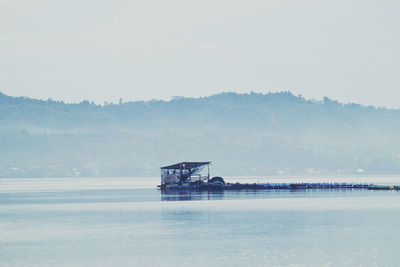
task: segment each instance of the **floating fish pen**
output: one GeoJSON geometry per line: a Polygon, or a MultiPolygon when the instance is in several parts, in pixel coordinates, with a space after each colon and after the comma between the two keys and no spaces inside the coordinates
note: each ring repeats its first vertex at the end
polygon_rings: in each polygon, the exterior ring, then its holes
{"type": "Polygon", "coordinates": [[[368,190],[400,190],[400,185],[376,185],[372,184],[368,186],[368,190]]]}
{"type": "Polygon", "coordinates": [[[373,189],[370,184],[363,184],[341,183],[226,183],[222,184],[206,183],[190,183],[186,184],[176,184],[164,185],[158,186],[164,190],[287,190],[322,189],[373,189]]]}
{"type": "Polygon", "coordinates": [[[161,185],[157,186],[162,190],[225,190],[296,190],[319,189],[347,189],[370,190],[400,190],[400,186],[394,185],[379,185],[359,183],[226,183],[222,177],[214,177],[210,179],[210,167],[211,162],[181,162],[169,166],[161,167],[161,185]],[[201,172],[207,166],[207,174],[202,176],[201,172]]]}

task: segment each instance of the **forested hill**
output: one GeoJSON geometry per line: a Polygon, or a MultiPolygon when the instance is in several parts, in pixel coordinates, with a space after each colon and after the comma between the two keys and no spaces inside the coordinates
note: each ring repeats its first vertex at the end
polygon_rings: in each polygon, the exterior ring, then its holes
{"type": "Polygon", "coordinates": [[[0,174],[4,177],[121,176],[159,175],[159,166],[180,161],[213,161],[213,174],[224,175],[328,174],[392,174],[400,172],[400,110],[370,107],[353,104],[342,104],[325,97],[323,101],[314,101],[286,92],[263,94],[244,94],[226,93],[200,98],[176,98],[170,101],[144,101],[99,105],[86,101],[76,104],[67,104],[63,102],[50,100],[45,101],[21,97],[12,97],[0,93],[0,174]]]}

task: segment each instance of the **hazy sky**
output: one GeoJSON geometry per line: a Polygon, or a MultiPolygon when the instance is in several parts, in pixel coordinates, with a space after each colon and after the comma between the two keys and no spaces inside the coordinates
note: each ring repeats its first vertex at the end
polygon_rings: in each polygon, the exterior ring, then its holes
{"type": "Polygon", "coordinates": [[[181,0],[149,0],[143,1],[111,0],[0,0],[0,91],[12,95],[23,95],[38,98],[50,98],[74,102],[86,99],[102,103],[106,101],[150,99],[167,99],[172,96],[203,96],[225,91],[247,92],[251,91],[262,92],[288,90],[306,97],[319,99],[326,95],[344,102],[354,102],[400,108],[400,0],[356,0],[225,0],[203,0],[199,1],[181,0]]]}

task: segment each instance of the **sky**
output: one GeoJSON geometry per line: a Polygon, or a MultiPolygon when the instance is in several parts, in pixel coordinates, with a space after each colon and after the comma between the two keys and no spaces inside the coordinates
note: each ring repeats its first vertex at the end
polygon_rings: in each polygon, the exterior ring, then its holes
{"type": "Polygon", "coordinates": [[[242,93],[251,92],[289,91],[307,98],[320,99],[327,96],[345,103],[350,102],[400,109],[400,0],[301,0],[204,0],[200,1],[180,0],[153,0],[139,1],[117,0],[0,0],[0,91],[9,95],[79,102],[85,99],[98,103],[123,101],[158,99],[169,99],[174,96],[198,97],[229,91],[242,93]]]}

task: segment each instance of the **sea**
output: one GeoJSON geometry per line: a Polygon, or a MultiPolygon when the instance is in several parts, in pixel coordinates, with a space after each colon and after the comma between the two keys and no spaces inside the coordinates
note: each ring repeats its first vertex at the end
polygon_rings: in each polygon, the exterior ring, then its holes
{"type": "MultiPolygon", "coordinates": [[[[400,262],[400,191],[342,190],[295,190],[200,192],[162,192],[157,189],[159,177],[79,178],[0,178],[0,266],[398,266],[400,262]]],[[[305,177],[230,177],[224,179],[229,182],[345,182],[385,184],[400,184],[400,176],[305,177]]]]}

